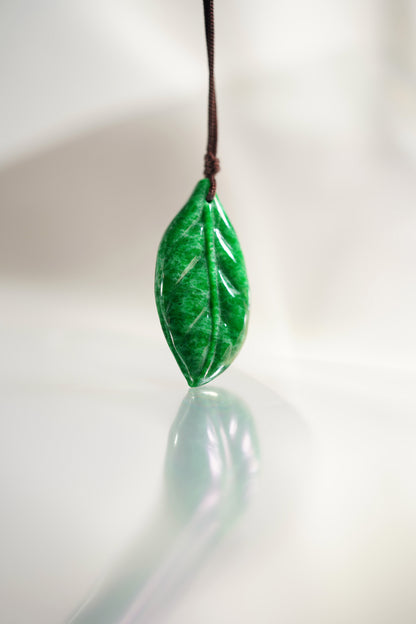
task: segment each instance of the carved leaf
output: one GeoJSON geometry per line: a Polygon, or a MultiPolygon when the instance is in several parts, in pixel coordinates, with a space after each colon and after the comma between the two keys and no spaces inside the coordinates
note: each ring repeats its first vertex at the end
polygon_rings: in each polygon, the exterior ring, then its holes
{"type": "Polygon", "coordinates": [[[236,234],[217,197],[211,202],[205,201],[209,187],[209,180],[203,179],[197,185],[188,202],[173,220],[162,238],[157,257],[155,283],[155,295],[158,312],[164,334],[181,370],[190,386],[197,386],[207,383],[226,369],[236,356],[245,338],[248,316],[248,284],[244,260],[236,234]]]}

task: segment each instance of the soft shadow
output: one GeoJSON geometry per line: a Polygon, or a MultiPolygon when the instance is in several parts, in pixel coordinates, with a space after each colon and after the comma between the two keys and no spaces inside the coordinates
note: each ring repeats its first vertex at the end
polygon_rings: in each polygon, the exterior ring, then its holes
{"type": "Polygon", "coordinates": [[[66,139],[0,168],[0,274],[9,277],[41,278],[48,280],[77,280],[77,284],[93,283],[95,288],[106,288],[127,293],[134,282],[139,293],[147,292],[149,265],[152,266],[161,235],[173,216],[183,205],[201,175],[203,164],[204,127],[201,123],[199,98],[188,99],[167,107],[123,118],[66,139]]]}
{"type": "Polygon", "coordinates": [[[165,483],[161,506],[147,533],[140,536],[110,577],[106,579],[69,620],[68,624],[102,624],[154,622],[156,616],[174,597],[178,590],[195,571],[213,545],[239,515],[247,504],[255,477],[259,469],[259,447],[252,417],[247,407],[239,398],[223,389],[191,389],[183,401],[170,430],[165,460],[165,483]]]}

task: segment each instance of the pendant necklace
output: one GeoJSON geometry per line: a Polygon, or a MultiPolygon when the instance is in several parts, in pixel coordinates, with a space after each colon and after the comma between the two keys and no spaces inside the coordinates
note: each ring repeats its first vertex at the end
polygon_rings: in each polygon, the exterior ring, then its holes
{"type": "Polygon", "coordinates": [[[161,325],[168,344],[189,386],[195,387],[208,383],[224,371],[236,357],[244,341],[247,329],[249,302],[248,283],[244,259],[237,236],[216,194],[216,175],[219,170],[219,161],[217,157],[217,113],[214,68],[214,0],[203,0],[209,76],[208,119],[208,140],[204,163],[204,178],[199,181],[186,204],[171,222],[162,238],[157,255],[155,275],[155,299],[161,325]]]}

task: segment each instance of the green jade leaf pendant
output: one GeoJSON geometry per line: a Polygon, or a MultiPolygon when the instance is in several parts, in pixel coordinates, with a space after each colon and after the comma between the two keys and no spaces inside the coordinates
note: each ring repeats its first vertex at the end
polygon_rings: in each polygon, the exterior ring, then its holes
{"type": "Polygon", "coordinates": [[[248,283],[244,260],[237,236],[217,196],[209,203],[206,199],[211,183],[207,178],[198,182],[189,200],[169,225],[160,244],[157,257],[155,276],[155,295],[157,308],[164,335],[177,362],[190,387],[203,385],[214,379],[228,367],[237,355],[244,341],[247,329],[249,302],[248,283]]]}

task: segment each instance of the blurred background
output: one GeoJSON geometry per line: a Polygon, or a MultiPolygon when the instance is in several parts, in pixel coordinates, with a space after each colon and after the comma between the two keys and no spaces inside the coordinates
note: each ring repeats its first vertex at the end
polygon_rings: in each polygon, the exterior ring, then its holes
{"type": "MultiPolygon", "coordinates": [[[[415,237],[416,233],[416,6],[412,0],[325,0],[256,3],[229,1],[217,4],[217,60],[221,171],[218,182],[220,197],[242,240],[253,294],[250,334],[240,362],[271,372],[266,353],[415,369],[416,357],[415,237]]],[[[155,253],[164,228],[186,200],[201,174],[206,137],[207,72],[200,3],[189,0],[162,3],[119,0],[57,2],[2,0],[0,23],[2,92],[0,122],[0,258],[3,313],[32,305],[41,294],[54,299],[46,304],[77,307],[71,313],[84,315],[87,296],[93,323],[122,324],[162,340],[153,302],[152,284],[155,253]]]]}
{"type": "MultiPolygon", "coordinates": [[[[411,586],[414,570],[416,502],[414,479],[416,332],[416,6],[415,0],[218,0],[216,4],[216,60],[219,124],[219,196],[239,236],[245,254],[251,288],[251,320],[246,343],[234,367],[271,388],[299,410],[318,446],[313,446],[320,467],[309,495],[301,531],[319,596],[302,611],[300,606],[309,581],[295,576],[274,605],[271,574],[282,580],[293,561],[304,567],[304,551],[288,548],[279,572],[267,565],[267,541],[259,559],[247,554],[246,566],[265,570],[264,585],[272,592],[265,598],[259,588],[243,612],[218,611],[215,622],[254,621],[258,604],[272,605],[257,621],[262,623],[347,622],[411,624],[416,613],[411,586]],[[319,582],[330,584],[319,595],[319,582]]],[[[170,387],[174,398],[161,400],[150,438],[160,452],[154,463],[160,465],[166,433],[185,388],[164,340],[153,300],[153,275],[158,243],[169,222],[184,204],[202,174],[207,122],[207,67],[201,1],[153,2],[149,0],[0,0],[0,324],[2,385],[26,403],[6,402],[3,414],[3,490],[9,494],[4,547],[9,561],[6,622],[52,622],[76,604],[108,559],[150,503],[158,477],[140,480],[142,508],[132,506],[133,479],[120,495],[118,479],[88,504],[103,468],[113,475],[104,446],[95,453],[89,495],[76,500],[82,489],[82,470],[68,474],[63,493],[58,476],[52,498],[44,487],[62,453],[56,428],[55,450],[37,477],[33,501],[27,494],[27,468],[37,465],[38,449],[20,444],[28,423],[42,449],[56,414],[78,413],[77,427],[90,427],[85,437],[93,445],[100,420],[95,405],[59,398],[59,392],[103,388],[113,397],[151,387],[155,396],[170,387]],[[77,570],[82,559],[84,574],[69,592],[69,578],[61,575],[54,589],[61,610],[46,604],[51,570],[77,570]],[[48,514],[74,538],[63,552],[64,534],[48,530],[59,561],[37,543],[48,514]],[[34,563],[47,556],[36,587],[20,578],[30,552],[34,577],[43,567],[34,563]],[[36,403],[28,392],[38,395],[40,379],[48,403],[36,403]],[[97,536],[93,518],[112,517],[97,536]],[[27,604],[28,613],[18,619],[13,604],[27,604]],[[38,430],[34,414],[52,418],[38,430]],[[73,500],[89,511],[77,519],[73,500]],[[16,534],[16,516],[27,519],[16,534]],[[18,542],[32,545],[16,554],[18,542]],[[10,413],[20,424],[12,432],[10,413]]],[[[123,471],[148,472],[152,447],[142,443],[140,466],[133,445],[123,471]]],[[[72,465],[91,469],[90,446],[80,449],[74,432],[72,465]]],[[[202,584],[189,622],[205,622],[197,605],[212,609],[202,584]]],[[[233,582],[231,570],[216,598],[223,601],[233,582]]],[[[168,622],[187,622],[184,609],[168,622]]],[[[142,408],[152,418],[150,399],[142,408]]],[[[116,429],[108,424],[108,441],[116,429]]]]}

